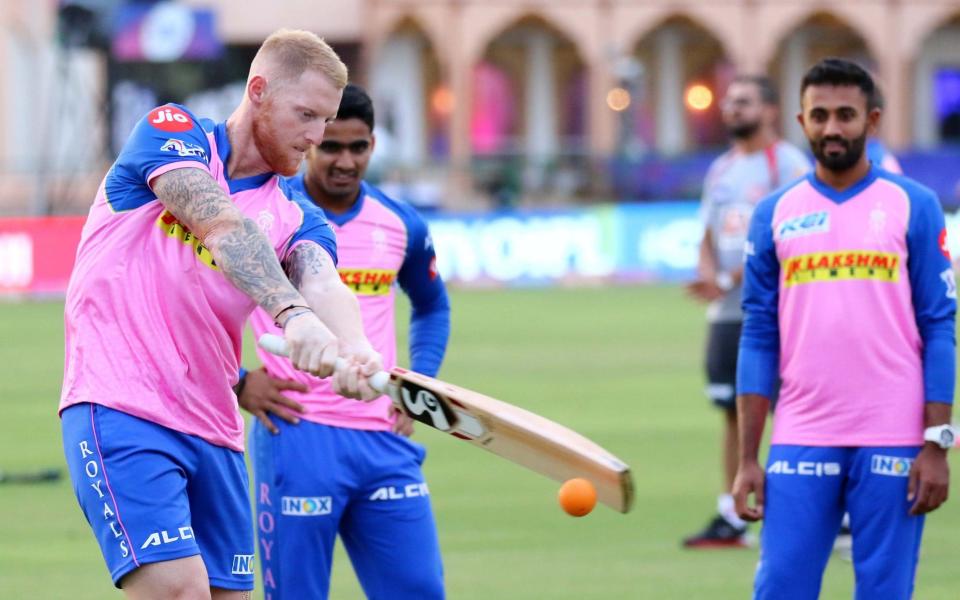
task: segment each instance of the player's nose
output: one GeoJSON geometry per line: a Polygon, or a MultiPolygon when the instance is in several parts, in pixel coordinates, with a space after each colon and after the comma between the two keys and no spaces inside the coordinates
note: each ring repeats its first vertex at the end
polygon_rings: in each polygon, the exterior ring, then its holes
{"type": "Polygon", "coordinates": [[[322,142],[324,135],[326,125],[325,121],[316,126],[309,128],[306,133],[305,139],[309,144],[314,146],[318,145],[322,142]]]}
{"type": "Polygon", "coordinates": [[[842,129],[840,125],[840,120],[834,116],[830,116],[824,125],[823,135],[826,137],[829,136],[838,136],[842,135],[842,129]]]}
{"type": "Polygon", "coordinates": [[[355,165],[354,156],[346,147],[336,155],[334,164],[337,168],[344,169],[353,169],[355,165]]]}

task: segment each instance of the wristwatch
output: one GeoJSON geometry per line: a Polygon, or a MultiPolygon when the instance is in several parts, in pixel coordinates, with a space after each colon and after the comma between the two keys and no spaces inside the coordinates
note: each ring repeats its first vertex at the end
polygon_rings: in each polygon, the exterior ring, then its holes
{"type": "Polygon", "coordinates": [[[944,425],[929,427],[924,430],[924,441],[933,442],[940,446],[941,448],[946,449],[953,447],[956,439],[956,433],[953,427],[948,424],[944,425]]]}
{"type": "Polygon", "coordinates": [[[724,271],[717,273],[715,280],[717,287],[724,292],[728,292],[733,289],[734,283],[732,275],[729,272],[724,271]]]}

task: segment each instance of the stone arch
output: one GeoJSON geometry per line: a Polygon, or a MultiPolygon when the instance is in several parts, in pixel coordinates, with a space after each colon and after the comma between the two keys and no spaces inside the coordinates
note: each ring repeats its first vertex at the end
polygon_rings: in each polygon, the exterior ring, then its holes
{"type": "MultiPolygon", "coordinates": [[[[484,94],[500,94],[494,103],[502,107],[512,108],[514,115],[500,115],[511,123],[509,129],[518,141],[509,151],[525,153],[528,157],[557,155],[566,142],[565,137],[578,137],[574,144],[584,141],[586,112],[582,90],[585,80],[585,62],[578,46],[551,22],[531,13],[511,22],[490,39],[474,64],[474,101],[480,103],[484,94]],[[544,112],[549,113],[549,123],[540,118],[544,112]],[[496,92],[490,86],[500,88],[496,92]]],[[[475,150],[484,151],[483,144],[475,145],[475,150]]],[[[475,104],[475,111],[483,108],[475,104]]]]}
{"type": "Polygon", "coordinates": [[[374,166],[382,166],[391,163],[412,166],[424,163],[432,156],[445,153],[448,110],[447,106],[438,106],[436,99],[439,94],[448,93],[438,51],[430,34],[416,17],[408,14],[395,19],[387,33],[370,53],[369,68],[369,86],[376,108],[380,149],[377,154],[374,166]],[[440,148],[435,140],[442,140],[440,148]]]}
{"type": "Polygon", "coordinates": [[[926,34],[916,46],[912,55],[912,107],[914,141],[918,146],[929,148],[946,142],[957,143],[960,139],[960,11],[954,10],[953,14],[944,14],[924,30],[926,34]]]}
{"type": "Polygon", "coordinates": [[[671,13],[651,26],[641,29],[642,35],[634,40],[629,54],[637,62],[636,103],[629,109],[632,113],[632,126],[642,145],[654,145],[661,153],[670,154],[722,144],[725,138],[716,101],[735,71],[725,43],[698,20],[681,13],[671,13]],[[685,94],[694,84],[710,89],[711,99],[706,105],[694,108],[685,102],[685,94]]]}
{"type": "Polygon", "coordinates": [[[821,11],[810,11],[798,20],[791,20],[791,29],[783,29],[777,43],[769,57],[766,71],[778,86],[781,94],[781,127],[783,135],[792,142],[801,145],[806,143],[801,129],[794,116],[800,111],[799,90],[802,76],[811,65],[828,56],[835,56],[854,60],[873,72],[878,74],[881,63],[871,48],[870,40],[855,26],[845,19],[831,12],[821,11]]]}

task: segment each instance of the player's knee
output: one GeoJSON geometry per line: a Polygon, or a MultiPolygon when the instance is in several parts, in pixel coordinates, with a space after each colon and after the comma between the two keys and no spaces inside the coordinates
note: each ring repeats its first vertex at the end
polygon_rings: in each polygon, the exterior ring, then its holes
{"type": "Polygon", "coordinates": [[[441,574],[426,570],[420,571],[410,570],[395,578],[391,576],[391,586],[390,599],[407,598],[419,600],[443,600],[445,596],[443,578],[441,574]]]}
{"type": "Polygon", "coordinates": [[[121,587],[130,596],[144,599],[187,600],[208,600],[212,597],[209,582],[201,563],[199,571],[193,561],[187,558],[174,561],[162,562],[144,565],[132,572],[121,581],[121,587]]]}
{"type": "Polygon", "coordinates": [[[754,600],[816,600],[819,593],[819,578],[814,574],[802,573],[794,562],[787,560],[763,560],[758,570],[756,579],[754,600]]]}

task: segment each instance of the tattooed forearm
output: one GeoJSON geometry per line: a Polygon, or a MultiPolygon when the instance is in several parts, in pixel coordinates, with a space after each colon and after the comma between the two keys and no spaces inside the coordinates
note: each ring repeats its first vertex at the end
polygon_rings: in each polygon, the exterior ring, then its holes
{"type": "Polygon", "coordinates": [[[304,276],[319,275],[329,259],[329,254],[315,243],[306,242],[297,246],[285,261],[284,266],[290,281],[297,290],[303,289],[304,276]]]}
{"type": "Polygon", "coordinates": [[[210,250],[218,267],[232,284],[249,296],[272,315],[292,303],[304,303],[303,299],[284,274],[271,244],[254,222],[244,217],[224,192],[208,173],[196,168],[182,168],[164,174],[153,180],[152,188],[163,205],[210,250]]]}

